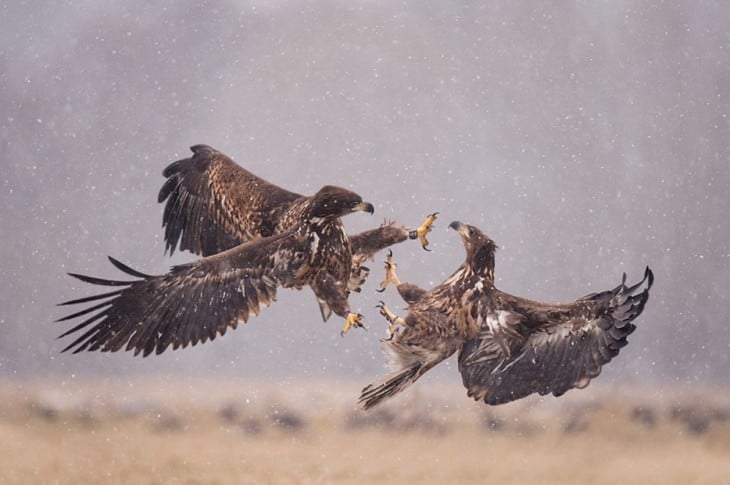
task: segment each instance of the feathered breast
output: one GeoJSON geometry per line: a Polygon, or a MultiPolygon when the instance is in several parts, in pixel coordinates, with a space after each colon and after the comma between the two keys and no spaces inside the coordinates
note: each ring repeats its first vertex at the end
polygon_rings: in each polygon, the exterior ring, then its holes
{"type": "Polygon", "coordinates": [[[484,304],[484,298],[488,296],[489,286],[483,279],[461,267],[455,273],[440,285],[431,290],[427,296],[418,302],[417,306],[425,305],[432,310],[437,310],[445,314],[449,325],[454,333],[464,338],[473,338],[479,333],[479,327],[478,317],[484,304]]]}

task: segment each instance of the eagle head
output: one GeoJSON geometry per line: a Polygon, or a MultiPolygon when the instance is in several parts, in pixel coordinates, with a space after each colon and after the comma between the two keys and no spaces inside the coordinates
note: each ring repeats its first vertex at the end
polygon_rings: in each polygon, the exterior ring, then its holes
{"type": "Polygon", "coordinates": [[[493,283],[494,277],[495,253],[497,246],[493,240],[476,227],[458,221],[454,221],[448,226],[452,229],[456,230],[459,234],[465,247],[467,253],[466,262],[466,266],[471,269],[474,273],[485,277],[493,283]]]}
{"type": "Polygon", "coordinates": [[[353,212],[362,211],[374,214],[374,208],[372,204],[363,201],[361,196],[344,188],[329,185],[323,187],[313,196],[310,213],[313,217],[326,218],[335,218],[344,216],[353,212]]]}

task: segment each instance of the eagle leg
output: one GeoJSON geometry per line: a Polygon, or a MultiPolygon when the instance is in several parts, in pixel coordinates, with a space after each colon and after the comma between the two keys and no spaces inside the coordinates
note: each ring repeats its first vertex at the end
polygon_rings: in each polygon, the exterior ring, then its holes
{"type": "Polygon", "coordinates": [[[439,213],[435,212],[428,215],[422,224],[415,230],[410,231],[409,236],[410,239],[419,239],[424,250],[429,251],[428,246],[429,243],[426,237],[427,233],[431,232],[433,223],[436,220],[439,213]]]}
{"type": "Polygon", "coordinates": [[[383,340],[388,341],[392,340],[396,333],[398,324],[405,325],[405,321],[400,317],[396,315],[389,309],[388,309],[383,301],[380,301],[376,308],[378,308],[380,313],[389,323],[387,332],[389,337],[383,340]]]}
{"type": "Polygon", "coordinates": [[[363,328],[365,331],[366,329],[363,324],[363,315],[358,313],[350,312],[348,311],[345,321],[345,325],[340,333],[341,338],[352,328],[363,328]]]}
{"type": "Polygon", "coordinates": [[[386,288],[390,284],[395,284],[396,286],[401,283],[395,271],[398,266],[393,262],[392,257],[393,255],[392,250],[388,249],[388,254],[386,258],[384,269],[385,269],[385,279],[380,283],[379,288],[375,291],[382,293],[386,288]]]}

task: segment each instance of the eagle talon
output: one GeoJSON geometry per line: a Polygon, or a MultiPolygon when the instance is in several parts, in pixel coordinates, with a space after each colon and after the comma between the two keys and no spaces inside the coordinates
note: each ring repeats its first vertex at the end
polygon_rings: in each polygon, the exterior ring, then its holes
{"type": "Polygon", "coordinates": [[[437,219],[439,212],[435,212],[428,215],[424,221],[415,231],[411,231],[410,235],[408,236],[412,239],[418,238],[421,243],[423,249],[427,251],[431,251],[428,247],[429,243],[426,236],[429,232],[431,232],[434,221],[437,219]]]}
{"type": "Polygon", "coordinates": [[[390,249],[384,263],[385,264],[384,268],[386,273],[385,275],[385,279],[380,283],[379,287],[376,291],[380,293],[384,292],[388,285],[391,284],[399,285],[401,283],[395,272],[397,265],[393,262],[392,258],[393,254],[390,249]]]}
{"type": "Polygon", "coordinates": [[[397,332],[397,325],[404,325],[404,320],[393,313],[386,307],[385,303],[381,300],[377,306],[375,307],[379,309],[379,313],[390,323],[387,330],[388,338],[386,339],[380,339],[383,341],[391,341],[397,332]]]}
{"type": "Polygon", "coordinates": [[[366,330],[362,321],[364,316],[362,314],[350,312],[347,315],[344,326],[340,333],[341,338],[352,328],[362,328],[366,330]]]}

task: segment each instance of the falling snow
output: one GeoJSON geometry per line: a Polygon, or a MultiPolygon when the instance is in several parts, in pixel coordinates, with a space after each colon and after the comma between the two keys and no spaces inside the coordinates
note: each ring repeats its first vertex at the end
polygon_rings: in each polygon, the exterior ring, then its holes
{"type": "Polygon", "coordinates": [[[433,253],[424,253],[414,245],[394,248],[402,277],[427,286],[442,280],[461,262],[463,248],[446,227],[455,218],[478,225],[498,242],[497,283],[502,289],[541,300],[564,301],[617,284],[625,271],[635,280],[649,264],[656,274],[657,286],[625,353],[605,371],[604,379],[726,379],[730,368],[728,314],[730,279],[730,188],[729,151],[730,8],[721,3],[666,5],[661,2],[554,3],[549,7],[509,2],[217,2],[169,4],[164,10],[146,2],[5,3],[0,12],[0,99],[2,264],[0,375],[178,370],[184,372],[365,377],[379,372],[378,340],[387,327],[374,310],[376,275],[351,302],[364,315],[370,331],[339,337],[337,324],[323,324],[309,294],[281,291],[278,303],[244,326],[211,344],[145,361],[126,355],[59,356],[56,302],[86,294],[89,289],[65,276],[67,270],[111,277],[108,254],[146,272],[159,273],[191,256],[164,257],[160,226],[162,207],[155,202],[163,167],[188,153],[188,146],[202,142],[220,148],[256,174],[292,190],[309,194],[327,182],[353,188],[375,204],[376,216],[352,216],[345,223],[351,232],[375,226],[384,218],[413,226],[433,210],[442,214],[431,237],[433,253]]]}

